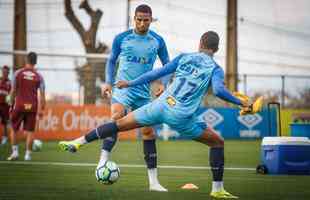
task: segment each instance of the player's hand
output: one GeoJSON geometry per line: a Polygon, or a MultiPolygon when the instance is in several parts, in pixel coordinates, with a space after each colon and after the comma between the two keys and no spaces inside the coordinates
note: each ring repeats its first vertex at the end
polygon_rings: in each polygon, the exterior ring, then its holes
{"type": "Polygon", "coordinates": [[[158,84],[158,86],[156,90],[154,91],[154,95],[157,97],[161,95],[164,91],[165,90],[165,86],[162,84],[158,84]]]}
{"type": "Polygon", "coordinates": [[[116,83],[116,87],[120,89],[129,87],[129,82],[127,81],[121,80],[116,83]]]}
{"type": "Polygon", "coordinates": [[[241,101],[242,105],[242,107],[246,107],[250,106],[250,98],[247,96],[239,92],[233,92],[233,95],[241,101]]]}
{"type": "Polygon", "coordinates": [[[110,98],[112,93],[112,86],[110,84],[104,83],[103,85],[102,83],[101,89],[102,97],[105,98],[110,98]]]}
{"type": "Polygon", "coordinates": [[[254,114],[261,111],[263,106],[263,97],[261,96],[255,100],[254,103],[250,104],[251,105],[241,107],[240,114],[241,115],[254,114]]]}

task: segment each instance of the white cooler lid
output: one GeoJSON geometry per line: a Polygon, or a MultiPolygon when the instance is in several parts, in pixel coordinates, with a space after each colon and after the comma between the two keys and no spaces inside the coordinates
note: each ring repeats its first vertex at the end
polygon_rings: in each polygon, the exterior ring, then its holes
{"type": "Polygon", "coordinates": [[[310,145],[310,141],[308,137],[264,137],[261,145],[310,145]]]}

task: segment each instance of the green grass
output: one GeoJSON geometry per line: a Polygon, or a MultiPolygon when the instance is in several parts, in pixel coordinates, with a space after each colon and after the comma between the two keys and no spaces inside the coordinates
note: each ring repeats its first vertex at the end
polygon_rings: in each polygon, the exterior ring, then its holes
{"type": "MultiPolygon", "coordinates": [[[[185,169],[171,169],[163,168],[159,169],[161,184],[170,189],[168,193],[149,192],[145,168],[135,168],[121,167],[121,177],[118,183],[111,186],[106,186],[98,183],[95,178],[94,171],[95,166],[74,166],[23,164],[0,162],[0,200],[9,200],[29,199],[34,200],[51,199],[55,200],[62,199],[85,199],[89,200],[94,199],[138,199],[153,200],[183,199],[189,200],[210,199],[209,194],[211,187],[211,174],[209,170],[185,169]],[[193,183],[199,186],[199,190],[188,191],[179,188],[186,183],[193,183]]],[[[226,189],[242,199],[267,200],[272,199],[291,200],[295,199],[302,200],[310,200],[310,176],[258,175],[253,171],[239,170],[226,170],[224,177],[226,189]]],[[[175,141],[167,142],[159,141],[157,145],[158,149],[159,165],[198,166],[208,166],[208,148],[201,144],[189,141],[175,141]]],[[[89,144],[75,154],[59,151],[55,142],[45,143],[42,152],[33,153],[33,162],[45,162],[88,163],[97,163],[100,150],[100,143],[89,144]]],[[[227,141],[225,149],[226,157],[226,167],[240,167],[255,168],[259,161],[260,141],[227,141]]],[[[118,143],[113,154],[112,160],[119,164],[144,164],[143,157],[143,150],[141,142],[123,142],[118,143]]],[[[0,160],[5,160],[9,153],[9,146],[0,147],[0,160]]]]}

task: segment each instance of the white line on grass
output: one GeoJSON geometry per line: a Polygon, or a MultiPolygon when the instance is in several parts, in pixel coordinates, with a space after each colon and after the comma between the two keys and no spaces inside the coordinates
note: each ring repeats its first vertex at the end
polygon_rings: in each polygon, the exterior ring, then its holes
{"type": "MultiPolygon", "coordinates": [[[[6,164],[25,165],[46,165],[65,166],[87,166],[85,167],[93,166],[97,166],[97,164],[91,163],[76,163],[56,162],[39,162],[19,161],[0,161],[0,164],[6,164]]],[[[210,169],[210,167],[194,166],[180,166],[168,165],[170,166],[164,165],[158,165],[158,168],[169,169],[184,169],[201,170],[210,169]]],[[[255,168],[235,167],[228,167],[224,169],[226,170],[245,171],[255,171],[255,168]]],[[[143,168],[147,167],[145,165],[125,164],[119,164],[120,167],[131,168],[143,168]]]]}

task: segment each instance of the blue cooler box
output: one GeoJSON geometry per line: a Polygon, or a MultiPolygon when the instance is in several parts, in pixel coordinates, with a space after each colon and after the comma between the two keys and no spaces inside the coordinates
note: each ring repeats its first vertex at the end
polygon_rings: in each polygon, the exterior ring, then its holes
{"type": "Polygon", "coordinates": [[[267,168],[269,174],[306,174],[310,175],[310,140],[306,137],[264,137],[262,141],[261,152],[261,158],[262,162],[267,168]]]}

